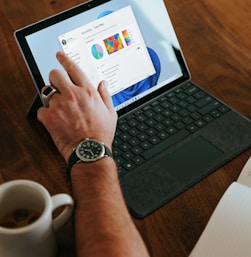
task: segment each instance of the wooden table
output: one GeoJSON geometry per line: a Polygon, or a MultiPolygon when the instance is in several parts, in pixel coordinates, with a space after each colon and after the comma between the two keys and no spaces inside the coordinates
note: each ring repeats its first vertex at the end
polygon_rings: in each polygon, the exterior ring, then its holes
{"type": "MultiPolygon", "coordinates": [[[[0,164],[0,180],[6,181],[23,178],[37,181],[45,186],[51,194],[64,192],[71,193],[71,185],[65,175],[65,163],[57,151],[45,129],[36,119],[27,119],[26,113],[36,92],[13,37],[13,32],[17,29],[80,3],[80,0],[21,0],[0,0],[0,19],[1,57],[0,72],[1,76],[0,111],[1,126],[0,131],[0,147],[1,151],[0,164]]],[[[205,0],[201,1],[185,0],[165,0],[192,75],[194,81],[213,94],[249,118],[251,118],[251,25],[250,21],[251,5],[251,0],[205,0]]],[[[188,256],[203,230],[209,218],[227,187],[237,178],[241,169],[251,154],[251,148],[179,196],[151,215],[142,220],[134,220],[152,256],[159,257],[181,257],[188,256]]],[[[61,231],[58,236],[60,250],[59,257],[74,256],[74,242],[72,224],[72,219],[61,231]]]]}

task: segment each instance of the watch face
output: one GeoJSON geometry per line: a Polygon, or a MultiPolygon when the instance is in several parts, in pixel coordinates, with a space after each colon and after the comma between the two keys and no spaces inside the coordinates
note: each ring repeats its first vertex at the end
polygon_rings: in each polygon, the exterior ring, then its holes
{"type": "Polygon", "coordinates": [[[86,139],[79,144],[76,150],[76,154],[79,158],[81,160],[85,162],[95,161],[101,158],[105,155],[105,148],[103,144],[97,141],[90,139],[86,139]]]}

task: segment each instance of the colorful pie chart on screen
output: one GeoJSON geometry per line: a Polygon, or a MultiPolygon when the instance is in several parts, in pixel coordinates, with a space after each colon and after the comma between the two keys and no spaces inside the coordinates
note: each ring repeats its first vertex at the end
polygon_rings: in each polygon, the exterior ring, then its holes
{"type": "Polygon", "coordinates": [[[103,58],[104,54],[104,52],[102,46],[98,44],[94,44],[91,49],[92,54],[94,58],[98,60],[103,58]]]}

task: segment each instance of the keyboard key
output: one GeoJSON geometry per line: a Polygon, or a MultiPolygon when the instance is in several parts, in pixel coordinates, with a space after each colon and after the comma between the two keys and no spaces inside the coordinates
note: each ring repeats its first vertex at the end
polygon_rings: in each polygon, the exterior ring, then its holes
{"type": "Polygon", "coordinates": [[[133,148],[132,151],[135,155],[140,155],[143,151],[143,149],[139,146],[137,146],[133,148]]]}
{"type": "Polygon", "coordinates": [[[172,105],[166,100],[162,102],[161,101],[161,106],[164,108],[168,108],[172,105]]]}
{"type": "Polygon", "coordinates": [[[146,133],[150,136],[152,136],[156,134],[157,132],[154,128],[150,128],[146,130],[146,133]]]}
{"type": "Polygon", "coordinates": [[[119,156],[123,154],[123,152],[120,148],[119,150],[119,147],[114,147],[113,152],[113,156],[117,158],[119,156]]]}
{"type": "Polygon", "coordinates": [[[177,97],[181,100],[183,100],[187,98],[187,94],[186,94],[183,92],[179,92],[177,95],[177,97]]]}
{"type": "Polygon", "coordinates": [[[163,111],[163,107],[162,107],[159,105],[153,108],[153,110],[157,113],[159,113],[163,111]]]}
{"type": "Polygon", "coordinates": [[[213,98],[211,96],[207,96],[203,98],[195,103],[196,106],[200,108],[208,104],[213,101],[213,98]]]}
{"type": "Polygon", "coordinates": [[[121,156],[117,157],[116,156],[116,161],[118,166],[121,166],[124,162],[125,164],[125,159],[121,156]]]}
{"type": "Polygon", "coordinates": [[[126,120],[131,121],[129,120],[134,120],[135,119],[135,115],[131,113],[130,114],[126,116],[126,120]]]}
{"type": "Polygon", "coordinates": [[[196,98],[192,96],[189,96],[186,100],[187,102],[191,104],[195,102],[196,102],[196,98]]]}
{"type": "Polygon", "coordinates": [[[149,104],[153,107],[159,106],[160,102],[157,100],[156,100],[150,103],[152,104],[149,104]]]}
{"type": "Polygon", "coordinates": [[[187,125],[193,122],[193,119],[189,117],[185,117],[187,118],[183,119],[183,122],[187,124],[187,125]]]}
{"type": "Polygon", "coordinates": [[[134,127],[138,125],[140,123],[134,119],[135,120],[129,120],[128,123],[131,127],[134,127]]]}
{"type": "Polygon", "coordinates": [[[123,131],[127,131],[131,128],[130,127],[129,125],[124,123],[125,124],[121,124],[120,127],[120,129],[123,131]]]}
{"type": "Polygon", "coordinates": [[[213,121],[214,119],[211,115],[207,115],[203,117],[204,120],[209,123],[213,121]]]}
{"type": "Polygon", "coordinates": [[[115,140],[114,138],[113,145],[116,146],[120,146],[118,145],[122,144],[123,141],[120,139],[119,138],[119,134],[116,130],[115,140]]]}
{"type": "Polygon", "coordinates": [[[123,167],[127,170],[133,170],[131,169],[135,168],[135,164],[133,162],[129,161],[125,163],[121,166],[123,167]]]}
{"type": "Polygon", "coordinates": [[[186,128],[192,133],[196,132],[198,129],[198,127],[193,124],[190,125],[186,128]]]}
{"type": "Polygon", "coordinates": [[[129,143],[133,146],[134,146],[138,145],[140,141],[136,138],[131,138],[129,141],[129,143]]]}
{"type": "Polygon", "coordinates": [[[177,104],[182,108],[186,108],[189,104],[188,103],[184,101],[181,101],[177,104]]]}
{"type": "Polygon", "coordinates": [[[220,106],[218,110],[223,113],[225,113],[229,111],[231,109],[226,106],[222,105],[223,106],[220,106]]]}
{"type": "Polygon", "coordinates": [[[206,126],[207,123],[205,121],[201,120],[197,120],[195,123],[195,125],[201,128],[205,126],[206,126]]]}
{"type": "Polygon", "coordinates": [[[177,104],[181,101],[179,99],[173,96],[174,97],[170,97],[169,100],[169,102],[173,104],[177,104]]]}
{"type": "Polygon", "coordinates": [[[147,141],[140,144],[140,146],[144,149],[146,150],[151,148],[152,144],[149,142],[147,141]]]}
{"type": "Polygon", "coordinates": [[[132,128],[134,129],[131,129],[128,131],[131,137],[132,136],[136,136],[140,133],[138,129],[136,128],[132,128]]]}
{"type": "Polygon", "coordinates": [[[168,137],[167,139],[162,141],[158,144],[150,148],[149,149],[149,150],[144,152],[142,155],[144,158],[148,160],[149,159],[161,152],[178,142],[183,139],[190,134],[186,129],[180,131],[173,136],[172,137],[168,137]]]}
{"type": "Polygon", "coordinates": [[[159,123],[155,125],[155,129],[159,131],[161,131],[165,129],[165,126],[161,123],[159,123]]]}
{"type": "Polygon", "coordinates": [[[144,141],[147,140],[148,136],[144,133],[142,133],[137,136],[137,137],[140,141],[144,141]]]}
{"type": "Polygon", "coordinates": [[[147,117],[151,118],[152,117],[156,114],[155,113],[153,110],[149,110],[144,113],[147,117]]]}
{"type": "Polygon", "coordinates": [[[201,116],[198,112],[195,112],[191,114],[190,117],[195,120],[199,119],[201,116]]]}
{"type": "Polygon", "coordinates": [[[192,95],[196,93],[198,90],[198,88],[196,86],[192,85],[190,85],[192,86],[185,90],[185,91],[188,95],[192,95]]]}
{"type": "Polygon", "coordinates": [[[134,158],[132,159],[134,160],[132,160],[135,165],[139,165],[143,163],[144,161],[144,159],[142,157],[138,156],[134,158]]]}
{"type": "Polygon", "coordinates": [[[170,107],[170,110],[174,112],[178,112],[182,110],[181,109],[178,105],[174,105],[170,107]]]}
{"type": "Polygon", "coordinates": [[[181,116],[179,114],[175,114],[171,116],[171,118],[173,121],[177,121],[181,120],[181,116]]]}
{"type": "Polygon", "coordinates": [[[147,120],[147,117],[143,114],[139,114],[136,118],[139,122],[143,122],[147,120]]]}
{"type": "Polygon", "coordinates": [[[166,117],[169,117],[174,113],[168,110],[164,110],[162,114],[166,117]]]}
{"type": "Polygon", "coordinates": [[[142,123],[138,125],[137,128],[141,131],[145,131],[148,127],[146,124],[142,123]]]}
{"type": "Polygon", "coordinates": [[[169,135],[166,131],[162,131],[158,133],[158,137],[162,139],[164,139],[170,136],[169,135]]]}
{"type": "Polygon", "coordinates": [[[151,127],[155,125],[156,123],[157,122],[153,119],[151,118],[147,120],[146,119],[145,124],[146,124],[151,127]]]}
{"type": "Polygon", "coordinates": [[[207,114],[220,106],[220,103],[218,101],[214,101],[212,102],[201,109],[199,111],[201,115],[203,115],[207,114]]]}
{"type": "Polygon", "coordinates": [[[187,110],[192,113],[198,111],[198,107],[197,109],[194,105],[191,105],[187,107],[187,110]]]}
{"type": "Polygon", "coordinates": [[[177,128],[179,130],[183,129],[185,126],[186,125],[182,122],[180,121],[175,123],[174,124],[175,128],[177,128]]]}
{"type": "Polygon", "coordinates": [[[160,139],[156,136],[154,136],[150,138],[149,141],[154,145],[160,142],[160,139]]]}
{"type": "Polygon", "coordinates": [[[165,126],[169,126],[173,124],[173,121],[171,119],[167,119],[163,121],[163,123],[165,126]]]}
{"type": "Polygon", "coordinates": [[[122,155],[125,160],[130,160],[135,156],[132,152],[128,151],[128,152],[122,154],[124,155],[122,155]]]}
{"type": "Polygon", "coordinates": [[[130,146],[127,142],[125,142],[119,146],[120,149],[125,152],[125,151],[129,151],[131,147],[130,146]]]}
{"type": "Polygon", "coordinates": [[[178,130],[174,127],[169,127],[168,129],[167,127],[167,132],[172,135],[173,133],[174,135],[177,131],[178,130]]]}
{"type": "Polygon", "coordinates": [[[191,113],[186,110],[187,109],[182,109],[179,113],[182,117],[186,117],[191,113]]]}
{"type": "Polygon", "coordinates": [[[223,114],[217,110],[215,110],[210,113],[213,117],[218,118],[223,114]]]}
{"type": "Polygon", "coordinates": [[[154,119],[159,122],[163,121],[164,120],[164,116],[162,114],[158,114],[154,116],[154,119]]]}
{"type": "Polygon", "coordinates": [[[206,95],[206,93],[202,91],[197,91],[194,95],[195,98],[200,99],[204,96],[206,95]]]}
{"type": "Polygon", "coordinates": [[[119,137],[122,141],[126,141],[130,139],[131,137],[128,133],[124,133],[119,136],[119,137]]]}

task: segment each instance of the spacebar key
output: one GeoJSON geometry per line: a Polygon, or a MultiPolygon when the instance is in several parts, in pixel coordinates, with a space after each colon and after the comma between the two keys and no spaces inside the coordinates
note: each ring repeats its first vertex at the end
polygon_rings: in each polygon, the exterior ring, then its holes
{"type": "Polygon", "coordinates": [[[149,159],[161,152],[173,145],[175,144],[189,135],[190,133],[188,130],[184,129],[171,136],[166,139],[158,144],[152,147],[148,150],[143,153],[142,152],[142,156],[146,159],[149,159]]]}

